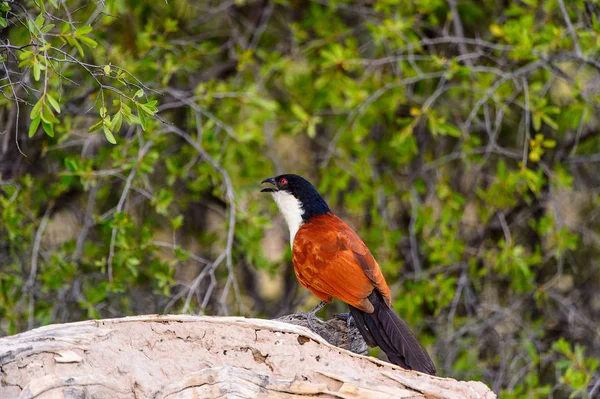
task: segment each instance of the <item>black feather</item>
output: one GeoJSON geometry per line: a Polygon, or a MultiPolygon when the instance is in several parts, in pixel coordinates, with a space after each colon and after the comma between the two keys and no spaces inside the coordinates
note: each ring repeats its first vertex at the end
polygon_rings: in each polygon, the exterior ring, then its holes
{"type": "Polygon", "coordinates": [[[376,341],[370,332],[368,326],[367,328],[365,317],[366,313],[354,307],[350,306],[350,315],[354,320],[362,336],[366,343],[370,347],[374,347],[378,346],[376,341]]]}
{"type": "Polygon", "coordinates": [[[387,305],[378,291],[374,290],[368,298],[374,307],[374,313],[368,313],[350,306],[350,312],[366,342],[370,346],[379,346],[386,354],[391,362],[407,369],[418,371],[432,375],[436,375],[436,369],[428,353],[417,340],[405,322],[387,305]]]}

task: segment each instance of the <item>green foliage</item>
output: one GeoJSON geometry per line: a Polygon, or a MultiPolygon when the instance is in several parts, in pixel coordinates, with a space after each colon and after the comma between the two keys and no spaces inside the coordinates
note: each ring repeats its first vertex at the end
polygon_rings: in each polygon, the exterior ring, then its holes
{"type": "Polygon", "coordinates": [[[598,368],[599,362],[597,358],[586,358],[584,354],[584,348],[579,345],[575,345],[574,349],[564,338],[561,338],[552,344],[552,349],[558,353],[563,358],[556,363],[556,367],[561,374],[560,382],[567,385],[572,391],[570,397],[573,398],[586,392],[587,388],[591,381],[591,377],[598,368]]]}
{"type": "Polygon", "coordinates": [[[566,15],[557,0],[528,0],[516,2],[458,1],[455,12],[444,0],[354,2],[236,2],[217,7],[210,2],[177,1],[77,0],[67,2],[30,0],[22,2],[0,1],[0,172],[0,333],[11,334],[48,323],[143,313],[184,312],[271,317],[296,310],[300,294],[291,266],[288,236],[270,198],[258,194],[260,180],[283,171],[303,174],[316,184],[334,211],[356,228],[378,260],[392,290],[395,307],[434,355],[441,375],[484,380],[503,398],[577,397],[590,394],[599,381],[597,332],[599,279],[600,198],[598,194],[599,94],[600,6],[597,1],[565,1],[566,15]]]}

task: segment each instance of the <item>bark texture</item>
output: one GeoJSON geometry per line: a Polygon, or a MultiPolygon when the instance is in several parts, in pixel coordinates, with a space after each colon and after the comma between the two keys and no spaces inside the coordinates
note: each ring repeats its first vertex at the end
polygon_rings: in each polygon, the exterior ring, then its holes
{"type": "Polygon", "coordinates": [[[21,334],[0,339],[0,398],[170,398],[282,398],[408,398],[491,399],[496,397],[483,383],[434,377],[401,368],[373,358],[356,354],[329,344],[320,336],[300,326],[274,320],[176,315],[147,315],[117,319],[95,320],[43,327],[21,334]]]}

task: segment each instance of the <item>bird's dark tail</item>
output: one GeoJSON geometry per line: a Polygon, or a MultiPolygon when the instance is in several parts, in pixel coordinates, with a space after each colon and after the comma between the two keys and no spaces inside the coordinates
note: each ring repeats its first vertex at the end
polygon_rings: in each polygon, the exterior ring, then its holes
{"type": "Polygon", "coordinates": [[[391,362],[407,369],[418,371],[432,375],[436,375],[436,369],[428,353],[417,340],[404,321],[387,305],[379,292],[375,289],[368,298],[374,307],[374,313],[368,313],[350,306],[350,312],[367,344],[372,347],[379,346],[386,354],[391,362]]]}

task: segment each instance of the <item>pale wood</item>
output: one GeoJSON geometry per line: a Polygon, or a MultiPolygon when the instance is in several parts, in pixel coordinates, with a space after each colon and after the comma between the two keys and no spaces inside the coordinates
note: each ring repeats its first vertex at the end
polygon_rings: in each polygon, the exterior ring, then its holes
{"type": "Polygon", "coordinates": [[[0,398],[116,398],[142,398],[165,399],[196,398],[210,399],[223,398],[343,398],[347,399],[370,398],[437,398],[491,399],[496,397],[483,383],[458,381],[405,370],[380,360],[350,352],[327,343],[323,338],[303,327],[273,320],[179,315],[146,315],[116,319],[96,320],[48,326],[0,339],[0,398]]]}

